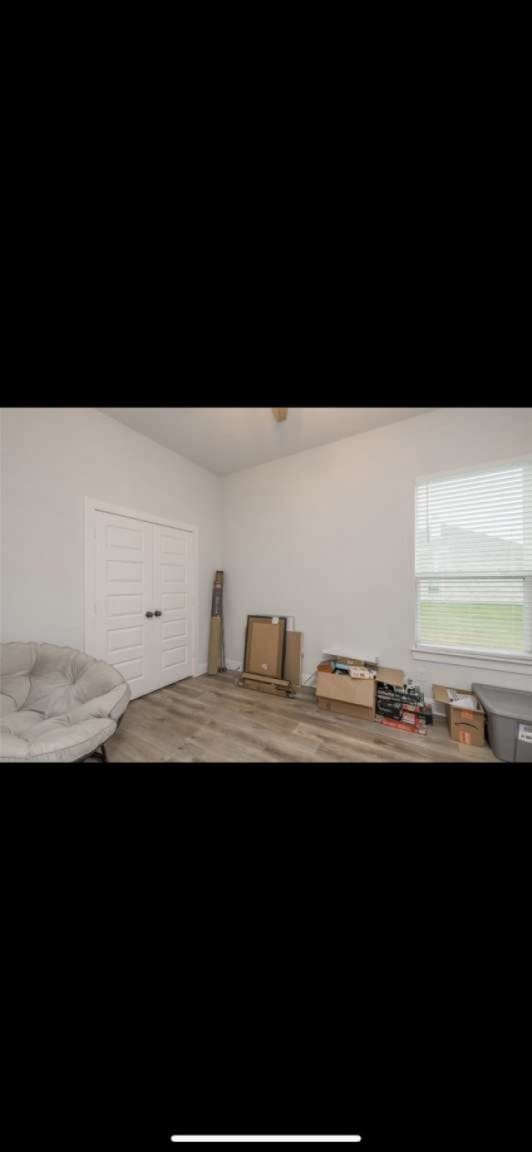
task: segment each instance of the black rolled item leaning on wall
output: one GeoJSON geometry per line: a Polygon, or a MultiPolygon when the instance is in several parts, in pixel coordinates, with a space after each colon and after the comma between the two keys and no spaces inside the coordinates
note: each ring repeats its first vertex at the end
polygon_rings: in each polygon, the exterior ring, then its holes
{"type": "Polygon", "coordinates": [[[207,674],[213,675],[220,671],[225,671],[224,636],[223,623],[223,598],[224,574],[223,570],[218,570],[215,575],[212,598],[211,622],[207,674]]]}

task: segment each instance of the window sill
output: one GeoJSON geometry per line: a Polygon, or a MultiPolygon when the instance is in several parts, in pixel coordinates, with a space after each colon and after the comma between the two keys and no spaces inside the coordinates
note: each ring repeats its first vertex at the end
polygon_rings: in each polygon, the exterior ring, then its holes
{"type": "Polygon", "coordinates": [[[413,659],[433,663],[451,664],[458,666],[484,668],[496,671],[503,671],[520,675],[532,676],[532,656],[497,655],[493,654],[453,650],[440,647],[412,646],[411,651],[413,659]]]}

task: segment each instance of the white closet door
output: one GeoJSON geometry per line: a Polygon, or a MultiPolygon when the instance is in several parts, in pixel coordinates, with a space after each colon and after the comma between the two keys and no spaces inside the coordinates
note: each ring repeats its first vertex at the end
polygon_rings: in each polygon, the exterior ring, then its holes
{"type": "Polygon", "coordinates": [[[117,667],[129,684],[134,698],[152,691],[161,686],[157,679],[158,663],[155,641],[155,618],[146,618],[146,612],[154,609],[153,525],[147,522],[98,511],[96,517],[95,611],[94,655],[117,667]]]}
{"type": "Polygon", "coordinates": [[[153,528],[154,538],[154,606],[161,614],[154,621],[157,634],[156,657],[158,664],[156,675],[160,686],[172,683],[192,675],[191,630],[192,608],[192,532],[154,524],[153,528]]]}

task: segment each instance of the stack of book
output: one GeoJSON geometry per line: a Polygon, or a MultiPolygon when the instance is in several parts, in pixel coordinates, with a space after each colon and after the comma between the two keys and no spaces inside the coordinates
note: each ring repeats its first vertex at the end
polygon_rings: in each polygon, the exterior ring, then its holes
{"type": "Polygon", "coordinates": [[[404,688],[385,683],[377,683],[376,719],[385,725],[406,731],[425,734],[427,726],[433,724],[432,706],[424,701],[424,695],[420,688],[413,685],[409,680],[404,688]]]}

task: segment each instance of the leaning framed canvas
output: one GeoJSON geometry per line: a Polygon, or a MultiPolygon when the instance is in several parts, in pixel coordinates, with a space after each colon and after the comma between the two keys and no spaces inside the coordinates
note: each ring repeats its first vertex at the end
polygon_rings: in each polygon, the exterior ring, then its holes
{"type": "Polygon", "coordinates": [[[281,678],[283,674],[286,640],[287,617],[249,615],[247,620],[244,664],[244,672],[271,677],[281,678]]]}

